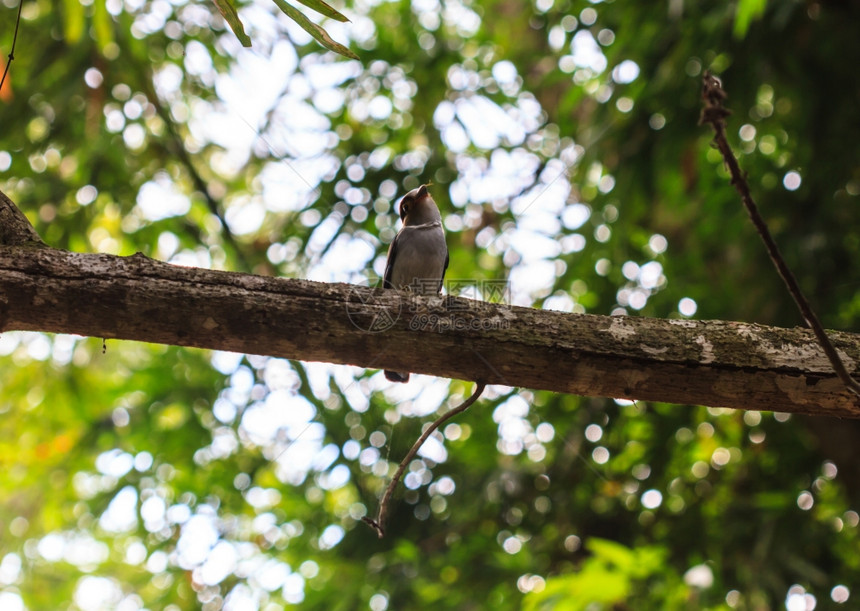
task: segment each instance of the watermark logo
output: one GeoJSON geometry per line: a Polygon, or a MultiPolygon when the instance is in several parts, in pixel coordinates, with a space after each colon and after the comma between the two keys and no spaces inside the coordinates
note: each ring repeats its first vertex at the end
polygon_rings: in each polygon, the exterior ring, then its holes
{"type": "MultiPolygon", "coordinates": [[[[452,279],[444,283],[446,294],[458,296],[473,300],[509,305],[511,304],[511,289],[509,280],[452,279]]],[[[469,309],[468,305],[463,309],[469,309]]]]}
{"type": "Polygon", "coordinates": [[[385,303],[382,302],[380,290],[367,287],[358,287],[352,286],[350,290],[347,303],[347,314],[349,319],[356,328],[369,333],[380,333],[389,330],[397,321],[401,315],[402,307],[400,295],[395,292],[386,292],[386,298],[385,303]],[[389,305],[392,295],[396,296],[396,306],[393,308],[389,305]]]}
{"type": "Polygon", "coordinates": [[[508,319],[472,317],[463,316],[453,313],[441,316],[423,313],[410,316],[408,325],[410,330],[441,332],[452,330],[459,331],[487,331],[510,328],[508,319]]]}
{"type": "MultiPolygon", "coordinates": [[[[352,324],[357,328],[370,333],[380,333],[392,328],[401,316],[405,317],[409,330],[426,330],[438,332],[451,331],[486,331],[509,328],[509,320],[501,316],[483,317],[474,315],[478,302],[488,302],[506,305],[511,304],[511,289],[508,281],[498,280],[455,279],[444,282],[445,295],[463,297],[467,299],[448,299],[444,301],[445,314],[431,314],[411,301],[406,302],[408,307],[404,308],[399,294],[393,291],[385,291],[384,303],[380,292],[376,289],[361,287],[351,287],[347,307],[347,313],[352,324]],[[391,295],[398,295],[396,308],[391,309],[391,295]]],[[[434,295],[439,281],[417,279],[411,288],[420,294],[434,295]]]]}

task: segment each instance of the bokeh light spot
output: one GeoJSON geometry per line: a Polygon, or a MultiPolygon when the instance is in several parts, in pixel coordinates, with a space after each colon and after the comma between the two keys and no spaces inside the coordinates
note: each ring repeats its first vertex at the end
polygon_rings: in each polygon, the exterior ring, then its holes
{"type": "Polygon", "coordinates": [[[801,183],[801,177],[799,173],[795,171],[790,171],[785,174],[783,180],[783,184],[786,189],[790,191],[795,191],[800,187],[801,183]]]}
{"type": "Polygon", "coordinates": [[[680,300],[678,305],[678,309],[681,314],[689,317],[695,315],[697,308],[697,303],[691,298],[685,297],[680,300]]]}

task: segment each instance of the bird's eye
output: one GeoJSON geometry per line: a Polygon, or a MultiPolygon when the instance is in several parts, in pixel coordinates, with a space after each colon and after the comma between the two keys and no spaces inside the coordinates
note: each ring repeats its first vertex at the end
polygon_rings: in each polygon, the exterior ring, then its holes
{"type": "Polygon", "coordinates": [[[404,202],[402,202],[400,206],[400,214],[401,218],[408,214],[409,208],[409,207],[408,203],[404,202]]]}

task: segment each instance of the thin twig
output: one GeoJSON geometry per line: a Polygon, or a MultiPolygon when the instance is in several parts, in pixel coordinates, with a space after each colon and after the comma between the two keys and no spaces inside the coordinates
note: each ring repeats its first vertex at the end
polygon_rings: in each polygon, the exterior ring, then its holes
{"type": "Polygon", "coordinates": [[[18,33],[22,9],[23,0],[19,0],[19,3],[12,45],[8,56],[8,60],[4,69],[3,75],[0,79],[0,91],[4,83],[12,61],[14,58],[14,51],[18,33]]]}
{"type": "Polygon", "coordinates": [[[388,510],[389,501],[403,474],[408,464],[415,456],[427,438],[445,422],[451,418],[464,411],[476,401],[485,388],[484,382],[478,382],[471,396],[458,406],[448,411],[433,422],[424,432],[413,445],[410,450],[400,463],[398,468],[384,493],[379,505],[376,520],[364,516],[362,520],[371,526],[377,533],[379,538],[383,538],[385,534],[385,526],[388,510]]]}
{"type": "Polygon", "coordinates": [[[714,141],[723,158],[731,176],[731,183],[739,193],[753,224],[763,241],[771,259],[807,324],[812,330],[830,362],[836,374],[850,392],[860,398],[860,385],[850,375],[811,306],[804,296],[793,274],[785,262],[773,238],[752,197],[748,183],[725,137],[726,119],[731,112],[723,107],[723,102],[727,96],[719,80],[707,71],[703,78],[703,89],[702,94],[704,105],[699,124],[709,123],[715,132],[714,141]]]}

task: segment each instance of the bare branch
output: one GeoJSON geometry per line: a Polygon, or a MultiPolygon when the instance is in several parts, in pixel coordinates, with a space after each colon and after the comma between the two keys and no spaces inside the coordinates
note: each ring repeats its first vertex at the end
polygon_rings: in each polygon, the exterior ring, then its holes
{"type": "Polygon", "coordinates": [[[431,423],[413,445],[407,455],[403,458],[385,491],[379,505],[377,516],[376,520],[365,517],[361,519],[370,526],[377,532],[379,538],[383,538],[385,534],[385,525],[387,520],[388,506],[391,498],[406,468],[428,438],[436,430],[446,421],[468,409],[479,397],[485,388],[485,384],[478,382],[471,396],[462,403],[444,414],[431,423]]]}
{"type": "Polygon", "coordinates": [[[10,52],[2,76],[0,79],[0,89],[1,91],[9,71],[11,63],[14,59],[14,52],[17,40],[22,10],[23,0],[19,0],[14,33],[10,52]]]}
{"type": "Polygon", "coordinates": [[[706,71],[703,77],[703,89],[702,96],[705,104],[700,121],[711,125],[715,133],[714,142],[721,153],[731,176],[731,183],[739,193],[752,222],[764,243],[770,257],[807,324],[813,331],[837,375],[849,391],[858,398],[856,405],[860,410],[860,384],[851,377],[811,306],[803,294],[793,274],[781,254],[773,238],[752,197],[748,183],[727,141],[725,133],[725,120],[731,113],[722,106],[727,96],[718,79],[706,71]]]}

